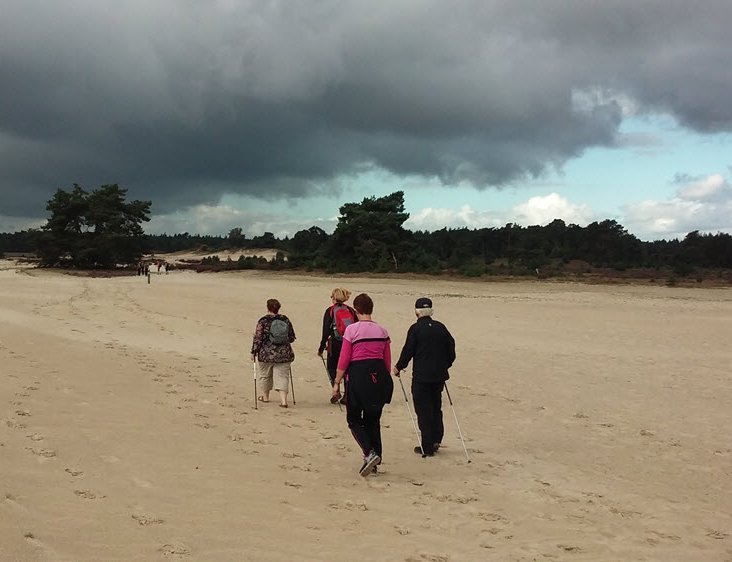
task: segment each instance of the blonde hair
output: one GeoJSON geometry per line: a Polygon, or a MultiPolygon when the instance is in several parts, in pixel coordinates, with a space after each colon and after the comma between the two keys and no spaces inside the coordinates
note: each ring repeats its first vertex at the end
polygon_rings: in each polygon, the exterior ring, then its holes
{"type": "Polygon", "coordinates": [[[335,299],[337,302],[341,303],[346,302],[350,298],[351,292],[344,288],[334,288],[331,294],[331,298],[335,299]]]}

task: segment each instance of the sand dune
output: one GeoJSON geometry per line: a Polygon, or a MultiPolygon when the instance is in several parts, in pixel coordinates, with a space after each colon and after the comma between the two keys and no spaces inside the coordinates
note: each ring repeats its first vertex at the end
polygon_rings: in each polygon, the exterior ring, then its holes
{"type": "Polygon", "coordinates": [[[222,261],[230,260],[234,261],[238,260],[241,256],[254,256],[263,257],[269,260],[273,260],[278,250],[267,248],[262,249],[231,249],[206,251],[202,250],[194,251],[182,251],[166,253],[149,254],[144,257],[147,259],[157,259],[166,261],[167,263],[180,264],[193,261],[195,262],[207,257],[216,256],[222,261]]]}
{"type": "Polygon", "coordinates": [[[2,262],[0,274],[0,560],[84,561],[185,560],[207,561],[374,560],[388,561],[589,560],[732,561],[732,291],[725,290],[545,283],[482,283],[427,279],[340,278],[252,272],[202,275],[178,270],[147,283],[138,277],[98,278],[73,277],[2,262]],[[334,285],[370,293],[376,304],[374,317],[390,330],[395,355],[400,350],[417,295],[432,296],[437,316],[456,336],[458,355],[449,385],[472,462],[468,464],[447,402],[445,446],[430,460],[413,454],[416,439],[399,386],[383,417],[384,459],[379,475],[359,478],[360,456],[339,408],[328,403],[328,380],[316,352],[323,309],[334,285]],[[268,297],[278,297],[296,329],[294,376],[296,405],[284,410],[271,403],[254,408],[252,369],[247,357],[254,327],[268,297]]]}

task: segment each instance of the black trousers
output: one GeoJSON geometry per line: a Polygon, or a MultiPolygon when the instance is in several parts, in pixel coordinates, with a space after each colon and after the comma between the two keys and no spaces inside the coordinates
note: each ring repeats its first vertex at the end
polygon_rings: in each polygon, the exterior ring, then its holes
{"type": "Polygon", "coordinates": [[[444,382],[434,383],[427,383],[417,382],[413,380],[411,388],[414,406],[421,435],[421,443],[424,453],[429,454],[434,453],[434,444],[441,444],[444,434],[443,416],[441,408],[442,402],[442,391],[444,387],[444,382]]]}
{"type": "Polygon", "coordinates": [[[337,366],[342,347],[342,340],[336,340],[335,338],[331,337],[329,341],[326,359],[326,363],[329,379],[330,377],[331,387],[335,381],[337,366]]]}
{"type": "Polygon", "coordinates": [[[364,408],[352,405],[347,399],[346,408],[346,415],[348,426],[354,438],[362,450],[364,456],[368,455],[372,450],[381,457],[382,455],[382,446],[380,426],[380,420],[384,406],[375,406],[364,408]]]}
{"type": "Polygon", "coordinates": [[[387,396],[389,388],[393,388],[391,378],[382,360],[369,359],[352,362],[349,367],[345,388],[346,396],[346,418],[349,429],[365,456],[373,450],[377,455],[382,456],[382,447],[380,421],[384,405],[391,398],[387,396]]]}

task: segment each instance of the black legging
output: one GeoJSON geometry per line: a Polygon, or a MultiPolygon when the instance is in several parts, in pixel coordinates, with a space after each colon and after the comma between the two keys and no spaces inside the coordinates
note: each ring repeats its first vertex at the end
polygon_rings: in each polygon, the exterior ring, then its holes
{"type": "Polygon", "coordinates": [[[329,349],[328,349],[326,362],[328,374],[330,379],[331,385],[334,385],[337,367],[342,347],[342,340],[338,340],[332,337],[329,342],[329,349]]]}

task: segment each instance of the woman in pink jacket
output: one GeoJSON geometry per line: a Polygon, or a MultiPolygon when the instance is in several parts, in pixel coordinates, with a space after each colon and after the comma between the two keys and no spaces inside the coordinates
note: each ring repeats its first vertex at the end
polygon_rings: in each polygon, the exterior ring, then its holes
{"type": "Polygon", "coordinates": [[[353,303],[359,321],[348,326],[344,333],[342,347],[332,391],[334,397],[339,395],[341,381],[345,379],[345,395],[348,426],[363,452],[363,464],[359,472],[364,477],[376,470],[376,466],[381,463],[382,451],[380,420],[384,405],[390,402],[393,391],[393,382],[391,376],[391,362],[390,339],[387,330],[372,320],[373,300],[363,292],[354,298],[353,303]]]}

